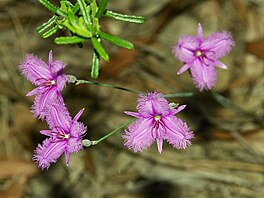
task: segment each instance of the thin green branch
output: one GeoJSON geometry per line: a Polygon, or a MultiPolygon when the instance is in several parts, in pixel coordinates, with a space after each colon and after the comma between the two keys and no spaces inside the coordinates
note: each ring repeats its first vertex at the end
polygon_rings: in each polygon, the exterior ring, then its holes
{"type": "Polygon", "coordinates": [[[145,93],[137,90],[135,90],[126,88],[119,86],[112,85],[103,83],[96,82],[92,81],[84,80],[78,80],[74,83],[77,85],[82,84],[88,84],[100,86],[105,87],[116,89],[129,92],[131,93],[140,94],[145,93]]]}
{"type": "Polygon", "coordinates": [[[91,145],[95,145],[103,141],[113,135],[120,130],[124,128],[128,125],[135,121],[137,119],[135,118],[133,119],[132,119],[124,124],[115,129],[106,135],[99,139],[94,141],[91,141],[91,145]]]}
{"type": "Polygon", "coordinates": [[[62,16],[66,18],[67,18],[67,14],[62,11],[59,9],[54,5],[47,0],[38,0],[42,5],[52,12],[57,14],[58,15],[62,16]]]}
{"type": "Polygon", "coordinates": [[[99,5],[98,10],[95,16],[98,18],[99,18],[104,14],[108,1],[109,0],[101,0],[99,5]]]}
{"type": "Polygon", "coordinates": [[[194,96],[194,93],[192,92],[177,92],[179,93],[167,94],[166,93],[165,98],[177,98],[186,97],[190,97],[194,96]]]}
{"type": "Polygon", "coordinates": [[[145,22],[145,18],[141,16],[128,15],[114,12],[109,10],[107,10],[106,9],[105,16],[116,19],[116,20],[125,21],[123,22],[137,23],[141,24],[145,22]]]}

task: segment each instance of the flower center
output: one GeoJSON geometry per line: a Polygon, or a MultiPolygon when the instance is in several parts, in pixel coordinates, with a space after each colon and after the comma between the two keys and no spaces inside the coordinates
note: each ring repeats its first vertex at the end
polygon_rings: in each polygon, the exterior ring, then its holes
{"type": "Polygon", "coordinates": [[[154,117],[155,121],[159,121],[161,118],[161,116],[159,115],[155,115],[154,117]]]}
{"type": "Polygon", "coordinates": [[[64,139],[69,139],[70,138],[70,134],[65,134],[64,137],[64,139]]]}
{"type": "Polygon", "coordinates": [[[55,85],[57,83],[55,82],[57,81],[54,80],[50,81],[51,86],[52,85],[55,85]]]}
{"type": "Polygon", "coordinates": [[[56,127],[56,130],[52,131],[54,137],[56,137],[58,141],[62,141],[67,140],[71,138],[71,134],[63,129],[59,127],[56,127]]]}
{"type": "Polygon", "coordinates": [[[202,54],[203,53],[199,50],[198,49],[195,53],[195,56],[200,57],[202,54]]]}
{"type": "MultiPolygon", "coordinates": [[[[42,84],[39,85],[40,87],[49,88],[55,85],[56,85],[56,80],[48,80],[44,79],[45,80],[42,84]]],[[[43,80],[43,79],[39,79],[39,80],[43,80]]]]}

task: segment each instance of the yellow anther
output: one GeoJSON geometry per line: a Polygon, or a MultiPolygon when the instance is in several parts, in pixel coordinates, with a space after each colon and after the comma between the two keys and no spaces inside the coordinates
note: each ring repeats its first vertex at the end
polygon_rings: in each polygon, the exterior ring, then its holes
{"type": "Polygon", "coordinates": [[[198,49],[195,53],[196,56],[198,57],[202,55],[201,51],[199,50],[198,49]]]}
{"type": "Polygon", "coordinates": [[[154,116],[155,121],[159,121],[161,118],[161,116],[159,115],[155,115],[157,116],[154,116]]]}

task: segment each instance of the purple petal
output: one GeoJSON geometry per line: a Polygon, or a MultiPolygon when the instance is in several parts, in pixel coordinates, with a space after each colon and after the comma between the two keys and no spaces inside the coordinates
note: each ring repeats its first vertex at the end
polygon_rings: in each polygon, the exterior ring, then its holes
{"type": "Polygon", "coordinates": [[[38,94],[35,98],[35,99],[34,103],[32,107],[32,111],[36,117],[38,117],[42,119],[44,118],[47,110],[51,104],[58,103],[63,103],[63,99],[61,95],[58,91],[56,87],[52,87],[42,94],[38,94]]]}
{"type": "Polygon", "coordinates": [[[163,139],[162,138],[158,138],[156,139],[157,145],[157,146],[159,153],[162,153],[162,151],[163,139]]]}
{"type": "Polygon", "coordinates": [[[63,61],[59,60],[56,60],[51,63],[52,67],[51,66],[52,70],[51,69],[52,73],[60,73],[58,74],[64,73],[64,69],[66,66],[66,65],[63,61]]]}
{"type": "Polygon", "coordinates": [[[223,69],[227,69],[228,67],[222,62],[218,60],[216,62],[215,60],[215,65],[223,69]]]}
{"type": "Polygon", "coordinates": [[[149,93],[146,95],[141,94],[138,100],[138,104],[137,107],[139,114],[143,116],[144,117],[168,114],[170,110],[170,108],[167,100],[165,99],[163,94],[155,92],[151,93],[149,93]]]}
{"type": "Polygon", "coordinates": [[[182,105],[176,108],[177,109],[172,109],[169,115],[167,116],[171,116],[176,114],[183,110],[186,106],[187,105],[182,105]]]}
{"type": "Polygon", "coordinates": [[[186,64],[180,68],[178,72],[177,73],[179,76],[181,74],[190,68],[191,65],[188,63],[186,64]]]}
{"type": "Polygon", "coordinates": [[[70,130],[71,118],[67,109],[65,106],[66,105],[53,105],[50,107],[51,109],[49,113],[49,116],[47,116],[47,122],[49,125],[51,129],[56,128],[58,127],[63,129],[65,131],[69,132],[70,130]]]}
{"type": "Polygon", "coordinates": [[[50,130],[42,130],[39,132],[43,135],[45,135],[51,137],[52,135],[52,131],[50,130]]]}
{"type": "Polygon", "coordinates": [[[52,79],[52,76],[50,71],[49,70],[48,66],[45,62],[31,54],[28,54],[23,62],[19,65],[19,69],[24,76],[32,83],[36,85],[37,85],[41,84],[44,79],[45,82],[45,79],[52,79]]]}
{"type": "Polygon", "coordinates": [[[79,138],[70,138],[68,142],[67,149],[68,152],[71,153],[75,153],[79,151],[83,148],[82,144],[82,140],[79,138]]]}
{"type": "Polygon", "coordinates": [[[131,149],[135,152],[138,152],[143,150],[147,148],[152,144],[155,139],[152,135],[151,133],[153,122],[152,124],[152,119],[139,119],[133,123],[129,125],[128,130],[125,130],[125,134],[122,136],[125,141],[124,145],[131,149]]]}
{"type": "Polygon", "coordinates": [[[221,32],[223,33],[218,32],[209,36],[205,39],[201,45],[201,49],[206,51],[210,51],[215,53],[215,58],[217,59],[222,57],[230,51],[235,44],[234,40],[232,38],[231,34],[227,32],[221,32]]]}
{"type": "Polygon", "coordinates": [[[128,115],[138,118],[140,118],[141,117],[139,113],[136,112],[124,111],[125,114],[128,115]]]}
{"type": "Polygon", "coordinates": [[[192,67],[190,68],[191,74],[195,84],[200,90],[200,91],[207,90],[211,90],[215,85],[217,77],[217,72],[215,67],[213,66],[209,66],[205,65],[198,59],[194,61],[192,67]]]}
{"type": "Polygon", "coordinates": [[[203,39],[203,32],[202,27],[200,23],[198,23],[198,31],[197,29],[198,34],[199,35],[197,35],[199,40],[202,41],[203,39]]]}
{"type": "Polygon", "coordinates": [[[64,153],[65,154],[65,158],[66,166],[69,166],[69,153],[66,149],[64,153]]]}
{"type": "Polygon", "coordinates": [[[49,60],[48,64],[49,62],[49,68],[51,72],[52,69],[53,55],[52,50],[50,50],[50,51],[49,54],[49,60]]]}
{"type": "Polygon", "coordinates": [[[44,92],[49,90],[48,89],[47,87],[39,86],[41,87],[37,87],[31,91],[26,94],[26,96],[31,96],[44,93],[44,92]]]}
{"type": "Polygon", "coordinates": [[[169,144],[174,145],[172,146],[178,149],[183,149],[187,148],[187,146],[191,145],[191,143],[190,138],[191,140],[194,136],[195,135],[191,132],[190,132],[188,127],[187,124],[180,119],[173,116],[169,117],[167,117],[163,119],[164,124],[166,127],[166,132],[164,136],[164,140],[165,138],[169,144]]]}
{"type": "Polygon", "coordinates": [[[65,74],[63,69],[62,69],[56,73],[54,73],[56,81],[56,86],[57,86],[59,91],[62,91],[64,88],[67,82],[69,82],[68,76],[65,74]]]}
{"type": "Polygon", "coordinates": [[[180,37],[178,42],[176,46],[172,49],[172,53],[180,60],[183,62],[189,63],[190,62],[195,58],[195,56],[194,54],[197,49],[199,46],[199,41],[195,36],[185,35],[187,36],[182,36],[180,37]]]}
{"type": "Polygon", "coordinates": [[[65,148],[66,142],[62,141],[58,142],[54,142],[51,138],[44,140],[42,146],[40,143],[37,147],[34,153],[34,155],[32,159],[36,162],[41,169],[48,169],[51,163],[55,163],[59,157],[63,154],[65,148]]]}
{"type": "Polygon", "coordinates": [[[73,122],[77,121],[83,113],[85,109],[84,107],[83,109],[82,109],[77,113],[73,119],[73,122]]]}
{"type": "Polygon", "coordinates": [[[87,129],[86,125],[85,127],[83,123],[79,122],[76,122],[76,121],[72,123],[71,126],[70,131],[71,137],[82,139],[80,138],[86,133],[87,129]]]}

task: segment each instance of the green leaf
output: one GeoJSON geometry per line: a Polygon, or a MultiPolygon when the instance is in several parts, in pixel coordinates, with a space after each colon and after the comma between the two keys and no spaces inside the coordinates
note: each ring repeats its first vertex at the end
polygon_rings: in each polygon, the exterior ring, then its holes
{"type": "Polygon", "coordinates": [[[104,14],[108,1],[109,0],[101,0],[99,6],[98,10],[95,16],[98,18],[99,18],[104,14]]]}
{"type": "Polygon", "coordinates": [[[54,40],[56,44],[76,44],[81,43],[85,41],[86,41],[86,39],[76,36],[73,36],[69,37],[58,37],[54,39],[56,40],[54,40]]]}
{"type": "Polygon", "coordinates": [[[61,4],[60,8],[62,11],[67,12],[67,8],[66,3],[65,1],[60,1],[60,6],[61,4]]]}
{"type": "Polygon", "coordinates": [[[89,13],[89,8],[88,10],[85,2],[85,0],[77,0],[81,10],[82,14],[84,18],[85,23],[87,24],[91,24],[91,21],[89,13]]]}
{"type": "Polygon", "coordinates": [[[114,36],[100,31],[99,34],[99,35],[101,38],[113,43],[117,45],[118,46],[128,49],[133,49],[134,47],[134,45],[130,42],[114,36]]]}
{"type": "Polygon", "coordinates": [[[95,79],[98,78],[99,72],[99,64],[100,60],[99,56],[95,50],[94,49],[92,64],[91,73],[91,77],[95,79]]]}
{"type": "Polygon", "coordinates": [[[139,23],[143,23],[145,22],[145,18],[141,16],[127,15],[118,13],[108,10],[106,10],[105,15],[105,16],[116,19],[116,20],[125,21],[123,22],[139,23]]]}
{"type": "Polygon", "coordinates": [[[59,16],[54,15],[54,16],[50,18],[47,22],[44,23],[40,26],[36,28],[35,32],[38,34],[42,33],[43,32],[55,23],[58,17],[59,16]]]}
{"type": "Polygon", "coordinates": [[[92,37],[91,40],[93,46],[96,51],[99,55],[101,57],[106,61],[109,61],[109,57],[105,50],[104,49],[99,39],[94,37],[92,37]]]}
{"type": "Polygon", "coordinates": [[[67,17],[66,13],[65,13],[59,9],[54,5],[47,0],[38,0],[41,4],[52,12],[64,17],[67,17]]]}
{"type": "Polygon", "coordinates": [[[93,0],[90,5],[91,9],[91,14],[94,20],[95,19],[97,18],[95,16],[98,10],[97,4],[96,1],[93,0]]]}
{"type": "Polygon", "coordinates": [[[72,9],[72,11],[74,14],[78,11],[80,7],[78,3],[76,3],[72,9]]]}
{"type": "Polygon", "coordinates": [[[66,0],[62,0],[60,1],[61,5],[63,4],[67,7],[73,7],[73,5],[70,1],[66,0]]]}
{"type": "Polygon", "coordinates": [[[57,24],[56,26],[55,26],[46,32],[42,34],[42,38],[47,38],[51,36],[55,33],[56,33],[56,32],[59,28],[57,24]]]}

